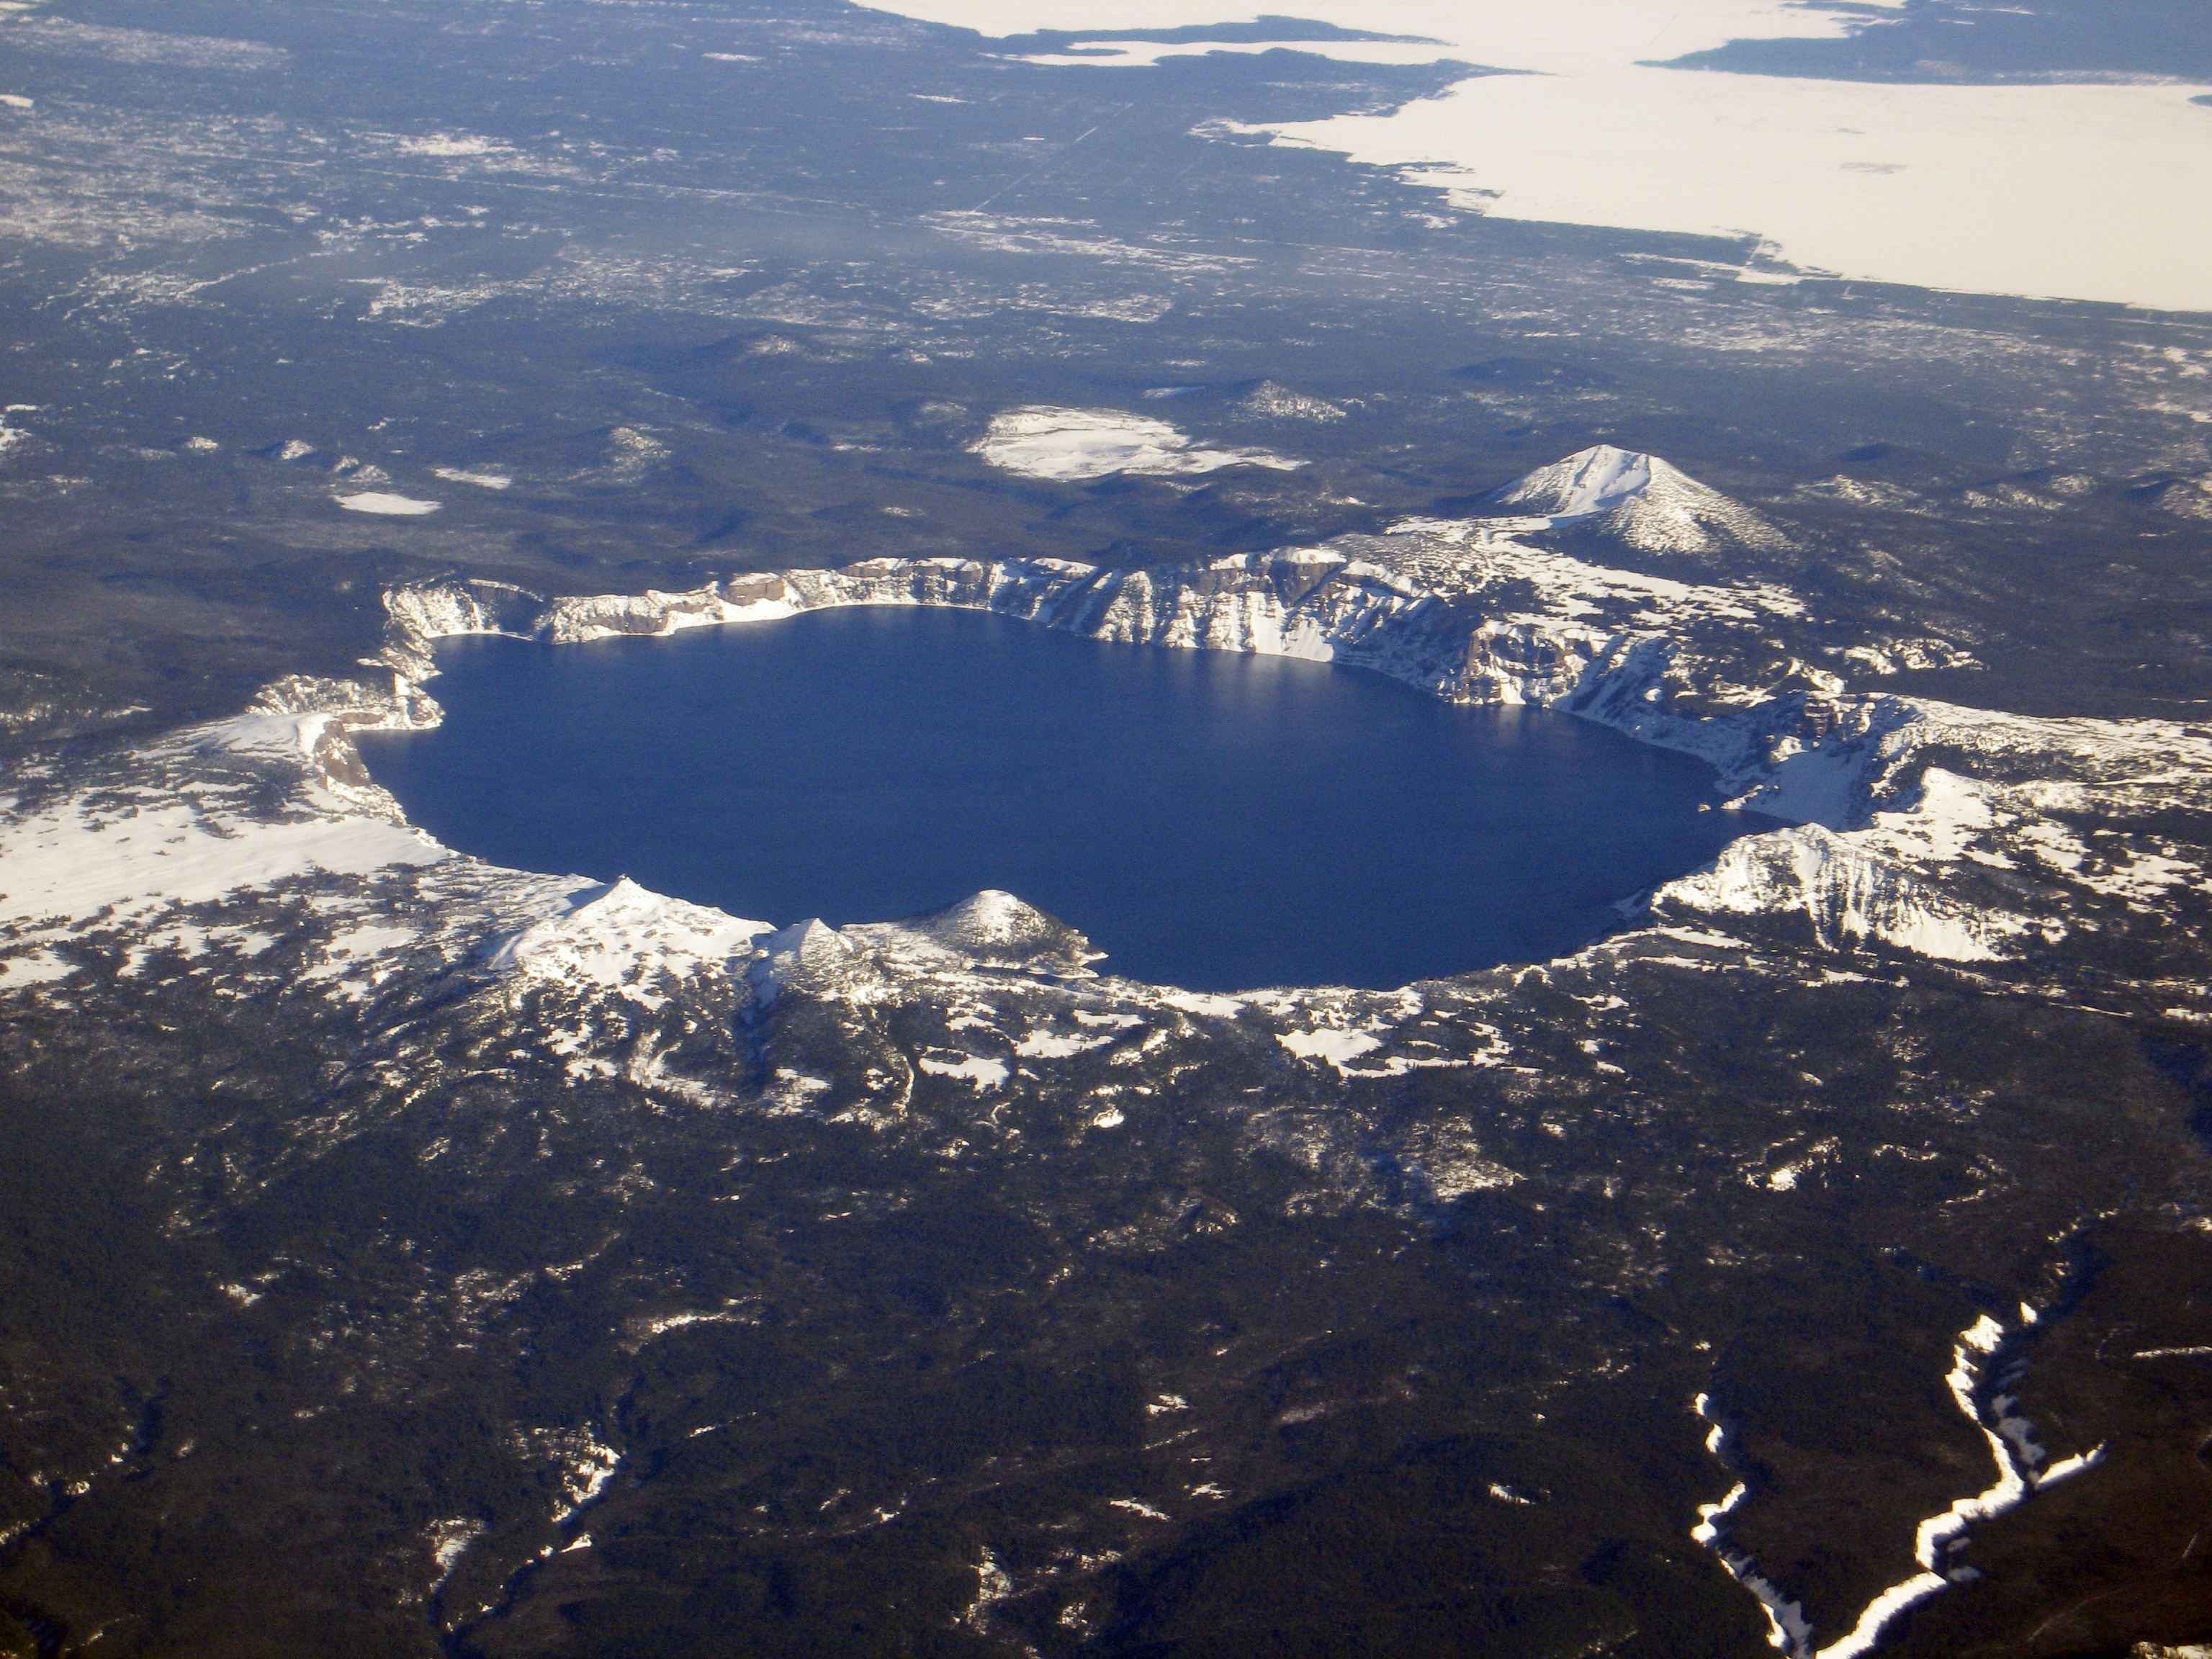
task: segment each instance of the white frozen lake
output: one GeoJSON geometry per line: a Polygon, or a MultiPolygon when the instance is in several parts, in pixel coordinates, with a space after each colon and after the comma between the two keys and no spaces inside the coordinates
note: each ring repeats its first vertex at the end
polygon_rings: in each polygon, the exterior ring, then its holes
{"type": "MultiPolygon", "coordinates": [[[[1662,69],[1644,62],[1715,48],[1731,40],[1833,37],[1850,27],[1846,15],[1753,0],[1317,0],[1248,8],[1197,0],[884,0],[879,9],[1000,35],[1051,30],[1125,30],[1252,21],[1269,12],[1443,43],[1298,42],[1296,48],[1353,60],[1401,63],[1449,57],[1523,74],[1482,76],[1384,116],[1351,116],[1267,128],[1278,141],[1340,151],[1364,162],[1430,169],[1423,177],[1460,206],[1517,219],[1764,239],[1781,259],[1804,270],[1942,289],[2212,311],[2212,108],[2191,102],[2204,88],[2179,83],[1969,86],[1881,84],[1662,69]]],[[[1137,66],[1170,54],[1264,47],[1116,43],[1116,58],[1043,60],[1137,66]]]]}

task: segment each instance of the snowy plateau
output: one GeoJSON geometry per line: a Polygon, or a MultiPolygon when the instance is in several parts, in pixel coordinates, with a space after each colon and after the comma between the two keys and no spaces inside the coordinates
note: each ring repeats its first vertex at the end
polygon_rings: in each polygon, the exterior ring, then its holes
{"type": "MultiPolygon", "coordinates": [[[[1387,532],[1179,568],[1110,569],[1059,560],[894,560],[732,576],[688,592],[551,598],[483,580],[392,587],[384,652],[360,680],[282,680],[248,712],[95,758],[52,760],[20,772],[0,830],[0,996],[65,1011],[93,987],[189,981],[213,1000],[295,1007],[351,1079],[404,1101],[466,1073],[482,1044],[566,1086],[626,1084],[665,1109],[842,1123],[958,1158],[1020,1089],[1083,1138],[1126,1134],[1175,1087],[1250,1100],[1245,1142],[1285,1154],[1345,1203],[1448,1205],[1539,1178],[1478,1127],[1390,1117],[1359,1093],[1449,1071],[1600,1087],[1622,1077],[1656,987],[1690,979],[1820,997],[1917,980],[2212,1025],[2212,988],[2200,981],[2212,732],[2169,722],[2033,719],[1851,689],[1844,672],[1866,641],[1814,643],[1804,599],[1780,585],[1697,580],[1696,553],[1777,537],[1767,521],[1653,456],[1600,447],[1569,457],[1497,493],[1492,517],[1404,521],[1387,532]],[[1112,976],[1081,936],[1007,894],[987,891],[939,914],[835,929],[809,919],[746,920],[646,890],[626,878],[501,870],[440,846],[410,825],[362,765],[352,733],[435,723],[434,644],[460,635],[501,634],[557,644],[776,620],[848,605],[981,609],[1105,641],[1297,656],[1366,666],[1451,702],[1548,707],[1711,762],[1728,795],[1795,825],[1737,841],[1708,869],[1623,902],[1623,931],[1571,958],[1372,993],[1317,986],[1201,996],[1112,976]],[[1679,580],[1592,563],[1540,544],[1558,529],[1595,531],[1686,569],[1679,580]]],[[[1959,1340],[1948,1391],[1996,1462],[1908,1544],[1918,1565],[1860,1609],[1810,1614],[1727,1530],[1743,1488],[1697,1517],[1695,1534],[1766,1607],[1778,1648],[1843,1659],[1866,1649],[1890,1616],[1946,1587],[1946,1555],[1969,1527],[2099,1455],[2088,1445],[2045,1464],[1982,1375],[2008,1331],[1977,1327],[1959,1340]]],[[[1829,1153],[1814,1146],[1745,1178],[1777,1200],[1802,1190],[1829,1153]]],[[[618,1455],[592,1440],[556,1523],[598,1502],[618,1455]]],[[[436,1532],[438,1573],[449,1574],[477,1534],[436,1532]]],[[[1700,1397],[1717,1467],[1732,1468],[1721,1416],[1700,1397]]]]}
{"type": "Polygon", "coordinates": [[[1238,465],[1254,465],[1277,471],[1296,471],[1303,463],[1252,448],[1209,449],[1198,445],[1169,422],[1114,410],[1031,407],[1008,411],[994,417],[975,448],[988,462],[1019,475],[1067,482],[1097,479],[1113,475],[1169,476],[1208,472],[1238,465]]]}
{"type": "Polygon", "coordinates": [[[1132,69],[1195,53],[1284,48],[1366,63],[1454,62],[1483,68],[1443,95],[1375,112],[1222,128],[1346,155],[1436,188],[1459,210],[1501,217],[1731,237],[1768,257],[1743,259],[1736,281],[1789,280],[1791,268],[1950,289],[2107,301],[2180,310],[2211,306],[2212,234],[2203,216],[2170,210],[2212,189],[2212,157],[2196,86],[2157,75],[2107,77],[2113,84],[1910,85],[1721,71],[1692,58],[1735,40],[1820,40],[1882,26],[1901,9],[1892,0],[1856,6],[1784,6],[1769,0],[1557,0],[1538,6],[1503,0],[1324,0],[1300,12],[1346,29],[1348,38],[1192,39],[1176,30],[1255,18],[1255,9],[1165,0],[896,0],[899,13],[1011,37],[1050,28],[1069,36],[1054,64],[1132,69]]]}

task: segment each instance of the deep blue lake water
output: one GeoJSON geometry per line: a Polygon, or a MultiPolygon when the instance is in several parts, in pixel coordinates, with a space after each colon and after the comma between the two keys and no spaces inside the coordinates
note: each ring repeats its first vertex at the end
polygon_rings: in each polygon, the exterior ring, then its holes
{"type": "Polygon", "coordinates": [[[1616,922],[1613,902],[1707,861],[1727,841],[1771,821],[1713,809],[1711,769],[1562,714],[1452,707],[1368,672],[1281,659],[1105,644],[982,613],[876,607],[580,647],[471,638],[438,647],[446,723],[433,732],[364,739],[373,772],[445,843],[514,868],[617,878],[764,921],[896,920],[994,887],[1009,890],[1090,934],[1110,972],[1203,990],[1326,982],[1379,988],[1572,950],[1616,922]]]}

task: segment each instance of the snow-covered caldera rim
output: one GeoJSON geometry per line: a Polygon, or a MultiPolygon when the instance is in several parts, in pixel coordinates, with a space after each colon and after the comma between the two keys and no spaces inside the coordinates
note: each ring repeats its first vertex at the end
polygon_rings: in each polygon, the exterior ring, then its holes
{"type": "MultiPolygon", "coordinates": [[[[1796,595],[1771,585],[1698,583],[1599,566],[1520,541],[1510,521],[1480,520],[1406,522],[1385,534],[1180,567],[1115,569],[1065,560],[872,559],[842,568],[741,574],[685,592],[545,599],[515,587],[465,582],[394,589],[386,664],[400,671],[403,703],[434,669],[428,647],[437,638],[484,632],[568,642],[775,619],[832,605],[945,605],[989,611],[1106,640],[1334,659],[1378,670],[1443,698],[1553,708],[1714,763],[1729,801],[1799,825],[1741,838],[1714,861],[1649,896],[1656,907],[1719,916],[1798,909],[1826,943],[1875,944],[1942,960],[1991,963],[2065,934],[2074,923],[1963,891],[1960,878],[2004,869],[2067,882],[2094,901],[2149,907],[2199,864],[2194,849],[2158,845],[2125,856],[2093,848],[2051,813],[2212,809],[2212,733],[2167,721],[2033,718],[1884,693],[1852,693],[1840,676],[1791,659],[1758,684],[1741,656],[1805,607],[1796,595]],[[1696,713],[1674,714],[1657,695],[1674,684],[1693,695],[1696,713]]],[[[1552,489],[1547,519],[1617,513],[1680,475],[1655,458],[1598,446],[1509,486],[1501,497],[1552,489]]]]}
{"type": "MultiPolygon", "coordinates": [[[[459,858],[412,827],[363,768],[350,732],[434,724],[433,644],[441,638],[494,633],[562,643],[775,619],[837,605],[945,605],[991,611],[1105,640],[1330,659],[1374,669],[1449,701],[1548,707],[1711,762],[1730,802],[1799,823],[1733,842],[1711,866],[1644,895],[1647,924],[1708,940],[1778,916],[1801,916],[1820,950],[1878,949],[1968,965],[2021,961],[2068,935],[2152,914],[2203,877],[2202,848],[2154,827],[2091,836],[2080,820],[2150,826],[2212,811],[2212,732],[2159,720],[2042,720],[1849,689],[1841,676],[1791,658],[1777,637],[1806,611],[1798,595],[1770,584],[1697,582],[1600,566],[1522,541],[1510,525],[1493,520],[1406,522],[1386,533],[1189,566],[1116,570],[1066,560],[875,559],[840,568],[741,573],[688,591],[548,598],[506,583],[458,578],[388,590],[384,689],[353,682],[279,682],[248,715],[173,734],[139,757],[161,763],[168,782],[95,837],[64,802],[5,822],[0,921],[152,915],[161,905],[324,873],[425,867],[459,858]],[[293,778],[280,807],[213,811],[192,771],[246,760],[293,778]],[[185,895],[179,847],[213,860],[185,895]]],[[[624,885],[529,875],[459,860],[474,880],[530,885],[531,897],[489,954],[507,973],[558,960],[590,979],[586,957],[628,975],[647,957],[689,973],[785,956],[799,972],[828,940],[805,932],[770,950],[772,927],[624,885]]],[[[1502,492],[1554,490],[1541,504],[1574,513],[1617,513],[1667,477],[1650,458],[1598,448],[1566,459],[1502,492]]],[[[838,932],[868,954],[1019,969],[1029,957],[889,921],[838,932]]],[[[1091,972],[1079,934],[1053,951],[1058,974],[1091,972]]]]}

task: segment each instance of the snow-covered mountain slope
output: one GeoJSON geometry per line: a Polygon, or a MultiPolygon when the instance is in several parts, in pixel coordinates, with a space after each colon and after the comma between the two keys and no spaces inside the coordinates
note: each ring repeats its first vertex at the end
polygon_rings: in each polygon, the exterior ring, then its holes
{"type": "Polygon", "coordinates": [[[1104,959],[1082,934],[1035,909],[1013,895],[997,890],[986,890],[945,908],[890,923],[862,924],[843,930],[900,962],[935,964],[963,963],[976,968],[1042,974],[1069,981],[1096,977],[1090,963],[1104,959]]]}
{"type": "Polygon", "coordinates": [[[1500,504],[1525,507],[1534,514],[1559,518],[1582,517],[1621,507],[1648,490],[1653,483],[1655,458],[1644,453],[1625,451],[1612,446],[1595,446],[1528,474],[1497,493],[1500,504]]]}
{"type": "Polygon", "coordinates": [[[1603,531],[1631,548],[1650,553],[1706,553],[1733,547],[1765,550],[1785,544],[1780,532],[1755,512],[1691,477],[1660,457],[1600,444],[1525,475],[1492,496],[1496,507],[1515,509],[1515,518],[1541,521],[1527,528],[1585,524],[1603,531]]]}

